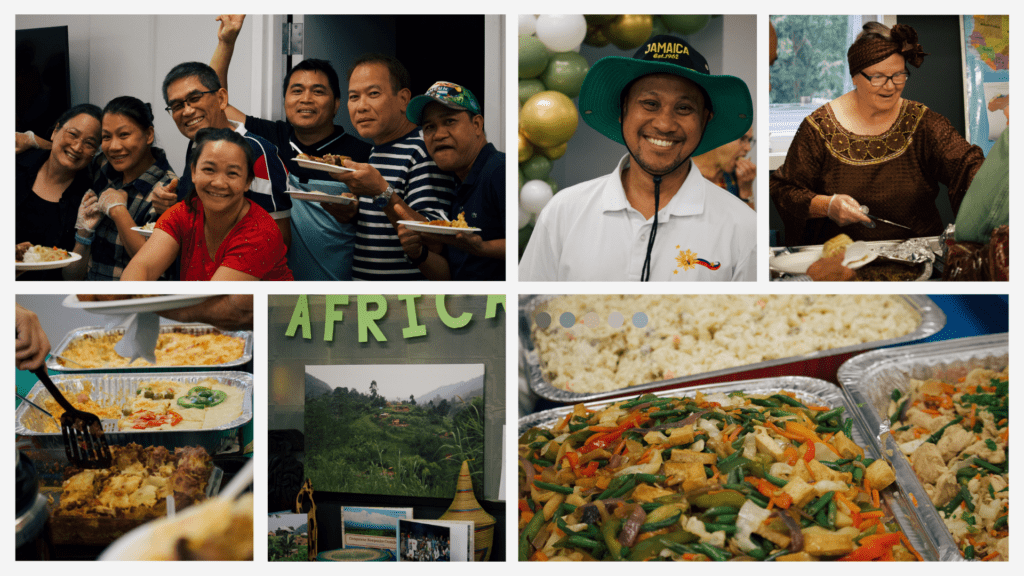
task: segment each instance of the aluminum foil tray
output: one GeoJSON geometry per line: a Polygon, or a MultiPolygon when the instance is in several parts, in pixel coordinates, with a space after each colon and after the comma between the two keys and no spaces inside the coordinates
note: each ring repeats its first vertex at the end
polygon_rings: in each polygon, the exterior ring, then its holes
{"type": "Polygon", "coordinates": [[[235,360],[220,364],[195,366],[150,366],[86,368],[76,367],[70,363],[66,366],[59,363],[55,356],[61,355],[75,339],[88,335],[98,337],[113,333],[123,335],[124,329],[111,329],[96,326],[79,328],[68,333],[53,349],[46,362],[46,368],[52,371],[68,373],[107,373],[116,372],[120,373],[188,371],[217,371],[240,367],[252,361],[253,353],[253,331],[223,331],[206,324],[192,323],[190,324],[175,324],[161,325],[160,333],[180,332],[199,336],[209,334],[223,334],[244,339],[244,347],[242,356],[235,360]]]}
{"type": "MultiPolygon", "coordinates": [[[[682,389],[657,391],[652,394],[661,397],[693,397],[699,391],[706,393],[720,393],[743,392],[750,394],[763,394],[781,391],[793,392],[798,400],[805,403],[834,407],[844,406],[847,413],[854,411],[854,403],[837,385],[818,379],[796,376],[786,376],[694,386],[682,389]]],[[[925,560],[939,560],[939,550],[930,533],[925,530],[919,514],[920,509],[913,506],[900,482],[895,489],[886,489],[882,494],[908,538],[925,560]]],[[[519,437],[530,428],[552,426],[572,411],[573,407],[565,406],[536,413],[519,419],[518,432],[519,437]]],[[[855,418],[852,429],[852,439],[865,449],[865,457],[879,458],[878,448],[869,439],[868,429],[855,418]]],[[[585,403],[588,409],[599,410],[625,398],[585,403]]],[[[901,471],[897,471],[898,480],[901,471]]]]}
{"type": "Polygon", "coordinates": [[[870,432],[870,440],[892,465],[904,491],[912,493],[919,503],[918,511],[930,536],[938,545],[942,560],[962,559],[955,542],[913,470],[909,461],[902,453],[891,435],[882,433],[889,431],[889,422],[887,412],[891,393],[895,388],[905,393],[910,389],[910,378],[921,380],[929,378],[958,379],[974,368],[1003,369],[1008,363],[1008,333],[943,341],[875,351],[860,355],[844,363],[838,371],[838,379],[853,401],[855,418],[870,432]]]}
{"type": "MultiPolygon", "coordinates": [[[[61,492],[61,483],[57,482],[56,486],[41,487],[40,493],[48,499],[48,508],[51,512],[50,522],[50,533],[54,546],[107,546],[125,534],[154,519],[137,519],[77,516],[53,516],[52,511],[59,507],[61,492]]],[[[221,468],[213,466],[205,491],[207,500],[219,494],[224,473],[221,468]]]]}
{"type": "MultiPolygon", "coordinates": [[[[206,379],[212,378],[227,386],[233,386],[243,390],[242,415],[224,426],[206,430],[168,430],[152,431],[134,430],[105,433],[110,445],[123,445],[133,442],[143,446],[158,445],[171,449],[184,446],[203,446],[211,456],[221,450],[222,446],[234,436],[239,428],[251,420],[253,415],[253,379],[251,374],[236,372],[205,372],[173,373],[161,372],[157,373],[121,374],[60,374],[52,376],[52,380],[63,391],[71,394],[82,392],[84,381],[91,381],[93,389],[93,399],[102,406],[121,403],[122,399],[134,397],[136,390],[141,383],[157,379],[194,384],[206,379]]],[[[45,460],[53,459],[67,463],[64,450],[63,438],[60,432],[38,432],[27,427],[30,423],[49,417],[22,401],[16,411],[16,439],[30,442],[33,451],[55,452],[57,455],[42,455],[45,460]]],[[[41,383],[37,382],[26,396],[31,400],[46,398],[50,395],[41,383]]],[[[31,451],[29,455],[35,463],[37,456],[31,451]]]]}
{"type": "MultiPolygon", "coordinates": [[[[864,242],[870,247],[878,251],[879,248],[891,249],[909,240],[922,241],[929,248],[932,258],[918,263],[922,264],[921,273],[915,281],[926,281],[930,279],[937,264],[937,268],[940,272],[944,263],[943,245],[938,236],[922,237],[901,240],[880,240],[864,242]]],[[[782,247],[771,247],[770,252],[774,257],[786,253],[792,253],[813,250],[821,251],[824,245],[803,245],[805,246],[782,247]]],[[[772,280],[787,274],[770,267],[770,276],[772,280]]],[[[910,264],[915,262],[896,258],[896,261],[910,264]]]]}
{"type": "Polygon", "coordinates": [[[590,393],[577,393],[556,388],[544,377],[539,356],[532,340],[531,321],[534,311],[538,305],[556,296],[550,295],[521,297],[519,308],[519,328],[520,352],[524,359],[524,368],[530,391],[543,399],[561,403],[577,403],[612,397],[635,396],[648,391],[700,382],[721,381],[729,379],[762,377],[766,374],[753,372],[771,369],[772,374],[785,373],[785,366],[807,361],[821,360],[843,355],[847,357],[863,351],[923,339],[940,331],[946,324],[946,315],[929,297],[921,295],[899,295],[922,319],[915,331],[900,337],[864,343],[724,369],[641,384],[616,390],[590,393]]]}

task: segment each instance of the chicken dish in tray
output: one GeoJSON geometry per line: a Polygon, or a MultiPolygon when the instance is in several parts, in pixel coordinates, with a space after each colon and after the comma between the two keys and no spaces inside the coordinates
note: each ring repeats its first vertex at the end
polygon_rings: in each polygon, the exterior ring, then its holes
{"type": "Polygon", "coordinates": [[[947,382],[935,379],[911,381],[911,390],[905,394],[896,389],[892,393],[889,410],[892,432],[902,451],[909,459],[918,477],[965,558],[1009,561],[1008,514],[1008,409],[1008,368],[1001,371],[975,369],[958,382],[947,382]]]}

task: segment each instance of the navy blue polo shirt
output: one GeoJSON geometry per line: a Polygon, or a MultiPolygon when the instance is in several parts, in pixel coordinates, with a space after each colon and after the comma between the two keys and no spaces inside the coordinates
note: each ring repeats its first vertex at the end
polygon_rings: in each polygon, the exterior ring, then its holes
{"type": "MultiPolygon", "coordinates": [[[[479,153],[465,181],[458,183],[455,200],[449,214],[450,219],[455,220],[460,212],[465,212],[465,218],[469,225],[481,229],[478,234],[486,241],[505,238],[505,153],[497,151],[493,144],[488,143],[479,153]]],[[[453,280],[505,280],[505,260],[472,255],[448,246],[447,256],[453,280]]]]}

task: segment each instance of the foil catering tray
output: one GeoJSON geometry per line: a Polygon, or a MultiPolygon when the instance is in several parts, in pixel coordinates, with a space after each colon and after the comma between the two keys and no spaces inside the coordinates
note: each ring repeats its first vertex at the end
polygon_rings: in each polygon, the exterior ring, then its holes
{"type": "MultiPolygon", "coordinates": [[[[652,394],[661,397],[693,397],[699,391],[705,394],[740,392],[751,394],[763,394],[781,391],[793,392],[798,400],[806,404],[824,405],[833,408],[843,406],[847,413],[854,411],[854,402],[837,385],[818,379],[796,376],[784,376],[695,386],[683,389],[658,391],[652,394]]],[[[939,550],[929,531],[925,530],[917,508],[913,506],[907,493],[899,482],[895,488],[887,488],[882,495],[912,544],[925,560],[940,560],[939,550]]],[[[518,435],[520,436],[532,427],[547,427],[552,426],[574,410],[572,406],[565,406],[540,412],[518,419],[518,435]]],[[[869,440],[870,432],[859,420],[854,419],[852,430],[852,440],[865,449],[865,457],[879,458],[878,448],[869,440]]],[[[587,409],[600,410],[625,398],[585,403],[587,409]]],[[[901,472],[896,470],[898,481],[901,472]]]]}
{"type": "Polygon", "coordinates": [[[809,361],[820,361],[821,371],[804,375],[824,378],[830,365],[833,372],[845,360],[862,351],[923,339],[940,331],[946,325],[946,315],[927,295],[898,295],[910,308],[920,315],[920,323],[914,331],[903,336],[826,350],[707,372],[640,384],[625,388],[603,392],[581,393],[563,390],[555,387],[544,377],[541,360],[532,339],[531,322],[537,307],[555,296],[521,296],[519,308],[519,328],[520,352],[524,360],[524,370],[530,391],[541,398],[560,403],[577,403],[612,397],[635,396],[641,393],[671,387],[680,387],[698,383],[755,378],[784,373],[788,365],[809,361]]]}
{"type": "MultiPolygon", "coordinates": [[[[59,506],[62,489],[59,483],[55,486],[45,486],[40,488],[40,493],[49,499],[48,507],[51,511],[50,524],[50,535],[55,546],[107,546],[125,534],[155,519],[116,518],[92,516],[55,516],[51,513],[59,506]]],[[[219,467],[213,466],[207,484],[205,493],[207,500],[219,494],[224,473],[219,467]]]]}
{"type": "Polygon", "coordinates": [[[63,354],[74,340],[86,336],[99,337],[109,334],[124,334],[124,329],[111,329],[96,326],[79,328],[71,331],[54,347],[46,362],[46,368],[52,371],[68,373],[122,373],[188,371],[219,371],[241,367],[251,362],[253,355],[253,331],[223,331],[207,324],[190,323],[161,325],[159,333],[183,333],[199,336],[210,334],[221,334],[244,339],[243,355],[237,359],[220,364],[208,365],[157,366],[153,365],[128,367],[114,367],[82,368],[70,362],[66,365],[61,364],[56,357],[63,354]]]}
{"type": "Polygon", "coordinates": [[[838,371],[838,379],[853,401],[855,418],[869,431],[870,440],[891,464],[904,491],[913,494],[919,504],[918,511],[930,536],[938,544],[941,560],[962,559],[956,543],[917,477],[908,459],[902,453],[891,434],[887,434],[890,425],[887,413],[891,393],[895,388],[905,393],[910,389],[910,378],[920,380],[932,378],[957,380],[975,368],[1001,369],[1008,365],[1008,334],[1004,333],[943,341],[875,351],[860,355],[844,363],[838,371]]]}
{"type": "MultiPolygon", "coordinates": [[[[242,413],[238,418],[218,428],[199,430],[161,430],[157,431],[131,430],[105,433],[110,445],[125,445],[132,442],[145,446],[158,445],[171,449],[186,446],[203,446],[212,457],[235,436],[239,428],[251,420],[253,415],[253,375],[240,372],[193,372],[183,373],[161,372],[125,374],[59,374],[51,376],[54,383],[66,394],[73,395],[83,391],[85,380],[92,383],[92,399],[102,406],[120,405],[125,398],[133,398],[140,384],[154,380],[168,380],[193,385],[203,380],[212,378],[224,385],[235,387],[243,391],[242,413]]],[[[18,441],[27,441],[30,445],[29,456],[34,462],[53,461],[63,465],[67,465],[62,436],[59,429],[55,432],[39,432],[40,422],[49,418],[23,401],[16,410],[16,437],[18,441]]],[[[49,394],[41,383],[37,382],[26,396],[31,400],[48,398],[49,394]]]]}

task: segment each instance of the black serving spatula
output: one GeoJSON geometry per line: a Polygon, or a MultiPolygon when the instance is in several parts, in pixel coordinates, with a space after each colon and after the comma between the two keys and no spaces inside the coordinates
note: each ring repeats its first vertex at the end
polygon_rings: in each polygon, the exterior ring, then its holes
{"type": "Polygon", "coordinates": [[[61,417],[61,429],[67,458],[73,464],[82,468],[106,468],[112,464],[111,451],[104,433],[102,424],[98,416],[75,408],[64,396],[48,375],[44,365],[31,372],[37,376],[51,395],[65,411],[61,417]]]}

